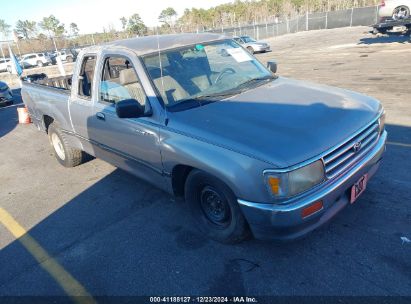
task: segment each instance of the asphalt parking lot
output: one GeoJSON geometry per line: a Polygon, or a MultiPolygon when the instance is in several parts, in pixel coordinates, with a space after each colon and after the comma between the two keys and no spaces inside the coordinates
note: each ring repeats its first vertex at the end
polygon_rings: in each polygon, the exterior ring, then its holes
{"type": "Polygon", "coordinates": [[[404,37],[374,38],[364,33],[369,29],[362,27],[352,28],[299,33],[270,40],[273,52],[256,55],[263,61],[275,58],[278,62],[280,75],[352,89],[379,98],[386,108],[389,142],[382,166],[359,201],[345,209],[328,224],[301,240],[289,243],[274,243],[251,240],[235,246],[222,245],[201,236],[191,222],[184,203],[171,197],[136,178],[100,160],[94,160],[73,169],[62,168],[54,158],[46,136],[31,125],[17,125],[16,106],[0,108],[0,295],[67,295],[67,280],[77,283],[68,291],[85,292],[93,296],[112,295],[254,295],[331,295],[350,296],[411,295],[411,243],[403,242],[400,237],[411,238],[411,44],[404,37]],[[5,220],[6,214],[11,215],[21,234],[14,235],[1,224],[5,220]]]}

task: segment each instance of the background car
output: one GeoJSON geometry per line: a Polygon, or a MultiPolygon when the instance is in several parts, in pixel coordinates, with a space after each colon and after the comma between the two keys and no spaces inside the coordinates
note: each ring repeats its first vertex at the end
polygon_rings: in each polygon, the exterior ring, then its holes
{"type": "Polygon", "coordinates": [[[0,58],[0,72],[4,72],[8,71],[8,67],[10,64],[10,58],[0,58]]]}
{"type": "Polygon", "coordinates": [[[234,40],[240,44],[245,48],[251,53],[264,52],[270,51],[270,45],[264,42],[257,41],[249,36],[241,36],[237,37],[234,37],[234,40]]]}
{"type": "Polygon", "coordinates": [[[388,19],[397,20],[410,18],[411,2],[411,0],[382,0],[382,1],[378,8],[378,14],[380,21],[384,21],[388,19]]]}
{"type": "Polygon", "coordinates": [[[45,54],[50,58],[52,66],[53,64],[54,66],[57,62],[56,61],[56,52],[50,51],[46,51],[45,54]]]}
{"type": "Polygon", "coordinates": [[[13,95],[7,83],[0,81],[0,106],[7,105],[9,105],[13,103],[13,95]]]}
{"type": "Polygon", "coordinates": [[[32,54],[27,54],[22,56],[20,63],[23,68],[27,68],[36,66],[41,67],[43,66],[52,64],[52,60],[51,60],[50,56],[44,53],[30,53],[32,54]]]}
{"type": "Polygon", "coordinates": [[[56,55],[60,57],[60,59],[64,62],[72,62],[74,61],[74,57],[70,50],[62,50],[58,52],[57,53],[56,55]]]}

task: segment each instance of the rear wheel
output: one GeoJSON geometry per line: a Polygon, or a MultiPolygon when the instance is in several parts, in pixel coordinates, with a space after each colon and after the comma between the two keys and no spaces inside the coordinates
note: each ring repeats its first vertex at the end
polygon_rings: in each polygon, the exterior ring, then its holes
{"type": "Polygon", "coordinates": [[[66,58],[67,63],[68,62],[69,63],[73,62],[73,57],[69,56],[66,58]]]}
{"type": "Polygon", "coordinates": [[[193,170],[187,178],[185,186],[185,198],[191,213],[199,228],[208,237],[223,243],[236,243],[244,240],[250,235],[249,228],[237,202],[236,198],[232,191],[222,182],[216,178],[200,170],[193,170]]]}
{"type": "Polygon", "coordinates": [[[55,156],[59,163],[66,167],[74,167],[81,164],[85,158],[85,153],[78,149],[72,148],[69,144],[65,135],[60,130],[54,122],[48,127],[48,134],[50,143],[53,148],[55,156]]]}
{"type": "Polygon", "coordinates": [[[254,54],[254,49],[250,46],[248,46],[247,49],[251,54],[254,54]]]}
{"type": "Polygon", "coordinates": [[[397,20],[406,19],[410,17],[410,8],[406,6],[400,6],[396,8],[395,9],[393,13],[392,19],[397,20]]]}

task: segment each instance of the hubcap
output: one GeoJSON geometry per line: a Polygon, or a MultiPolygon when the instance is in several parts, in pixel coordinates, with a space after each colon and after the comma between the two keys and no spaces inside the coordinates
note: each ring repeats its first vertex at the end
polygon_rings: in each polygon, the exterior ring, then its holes
{"type": "Polygon", "coordinates": [[[51,136],[52,144],[55,151],[60,159],[65,160],[65,154],[64,149],[62,143],[60,139],[56,133],[53,133],[51,136]]]}
{"type": "Polygon", "coordinates": [[[396,10],[394,14],[394,19],[406,19],[408,16],[408,10],[406,8],[402,7],[401,7],[397,9],[396,10]]]}
{"type": "Polygon", "coordinates": [[[230,209],[226,200],[215,190],[209,186],[205,186],[201,192],[200,198],[201,206],[206,217],[214,224],[220,226],[227,226],[230,220],[230,209]]]}

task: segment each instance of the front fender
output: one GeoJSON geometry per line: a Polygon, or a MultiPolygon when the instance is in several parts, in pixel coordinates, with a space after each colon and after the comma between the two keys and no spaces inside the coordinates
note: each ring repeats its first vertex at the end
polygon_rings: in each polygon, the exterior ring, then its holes
{"type": "Polygon", "coordinates": [[[269,165],[262,161],[251,157],[204,141],[200,139],[191,137],[169,129],[165,128],[161,130],[160,145],[163,165],[165,171],[171,173],[174,167],[178,165],[185,165],[202,170],[216,177],[225,183],[234,193],[239,198],[246,198],[261,202],[267,202],[271,200],[264,184],[263,172],[269,165]]]}

